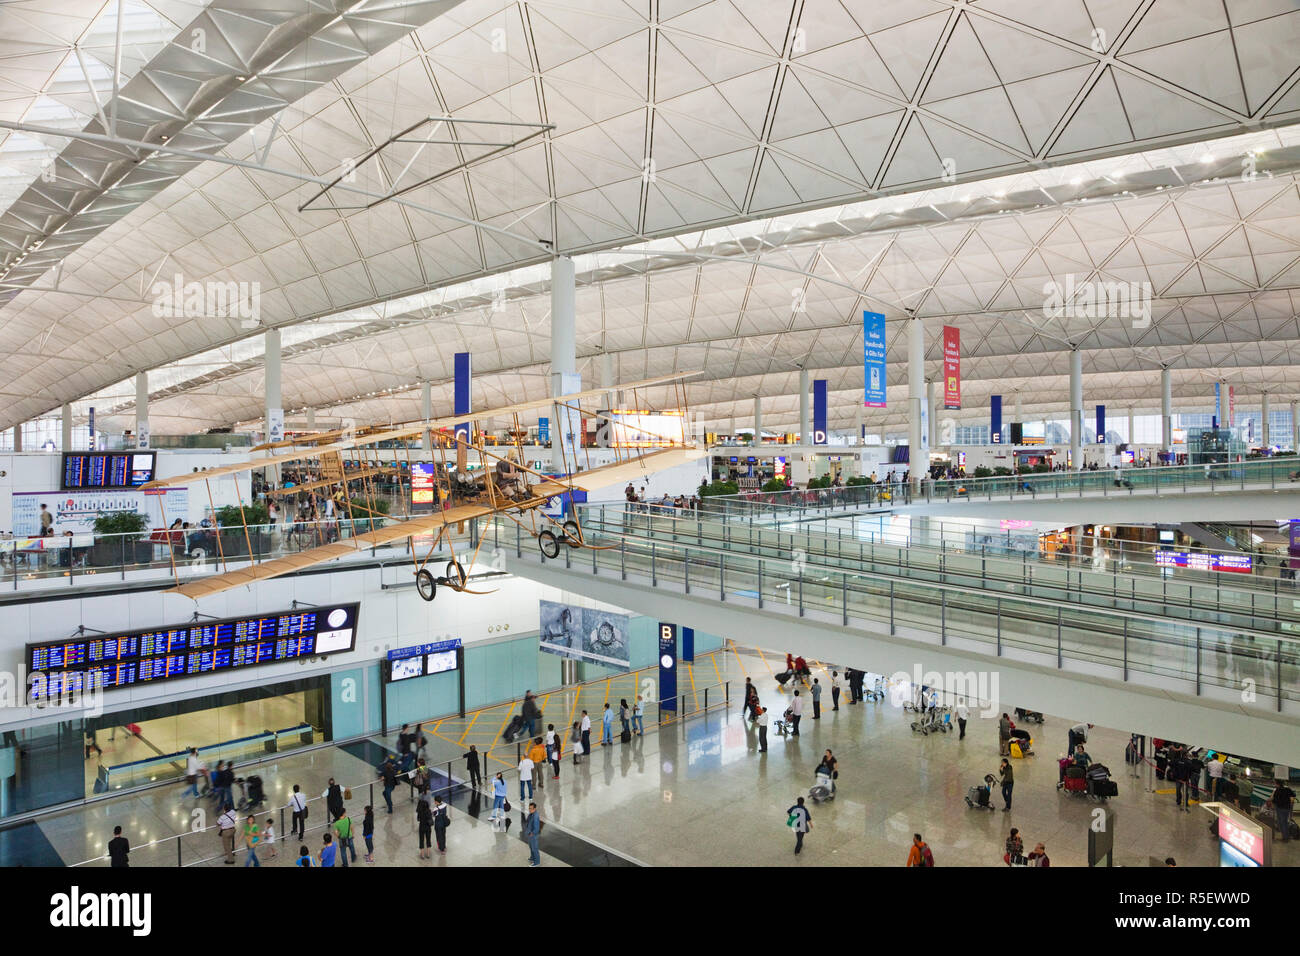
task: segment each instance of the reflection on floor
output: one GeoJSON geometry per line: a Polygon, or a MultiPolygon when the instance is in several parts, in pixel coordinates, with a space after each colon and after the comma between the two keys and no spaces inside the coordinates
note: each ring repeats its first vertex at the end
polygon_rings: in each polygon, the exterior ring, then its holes
{"type": "MultiPolygon", "coordinates": [[[[968,788],[998,767],[997,711],[973,715],[964,741],[953,734],[921,736],[910,731],[911,716],[888,701],[833,708],[827,691],[820,721],[806,708],[799,738],[769,733],[768,753],[760,753],[757,730],[741,718],[738,693],[729,708],[654,728],[627,744],[598,747],[576,767],[566,751],[558,781],[548,772],[533,796],[548,827],[542,838],[543,865],[643,862],[650,865],[903,865],[913,832],[922,832],[941,866],[999,866],[1008,829],[1017,826],[1029,847],[1042,840],[1054,866],[1085,866],[1088,831],[1098,804],[1057,791],[1056,753],[1064,749],[1068,719],[1050,716],[1033,729],[1038,755],[1015,762],[1016,782],[1011,813],[971,810],[963,800],[968,788]],[[813,769],[827,747],[840,759],[837,799],[811,806],[814,829],[796,860],[785,811],[813,782],[813,769]]],[[[273,865],[288,865],[296,855],[298,841],[285,840],[288,821],[283,809],[295,782],[313,799],[306,846],[319,849],[325,810],[318,800],[330,775],[353,790],[347,809],[358,825],[365,805],[376,807],[376,864],[431,867],[524,865],[518,781],[511,767],[514,745],[492,754],[487,773],[504,770],[514,811],[510,830],[499,830],[490,822],[491,799],[465,790],[462,755],[469,742],[493,743],[513,706],[425,726],[438,787],[453,777],[448,853],[424,862],[417,857],[414,801],[405,785],[393,792],[394,813],[388,814],[374,768],[394,739],[284,756],[261,768],[271,809],[259,809],[258,820],[272,819],[280,839],[273,865]]],[[[39,828],[66,863],[101,854],[115,822],[123,825],[134,846],[132,865],[223,865],[219,840],[209,831],[148,847],[145,843],[212,821],[208,802],[182,798],[179,785],[45,819],[39,828]]],[[[1181,866],[1218,864],[1206,812],[1179,813],[1154,779],[1129,776],[1121,755],[1128,733],[1098,727],[1088,743],[1091,756],[1113,768],[1120,795],[1113,800],[1116,864],[1138,866],[1173,855],[1181,866]]],[[[750,674],[766,706],[780,714],[790,693],[772,678],[784,666],[779,656],[732,650],[696,664],[696,683],[705,671],[738,683],[750,674]]],[[[629,674],[613,682],[550,695],[543,705],[551,722],[626,696],[635,685],[629,674]]],[[[1276,865],[1296,864],[1295,844],[1273,844],[1276,865]]],[[[813,661],[813,676],[829,686],[829,671],[813,661]]]]}
{"type": "MultiPolygon", "coordinates": [[[[235,740],[267,730],[278,730],[295,726],[304,720],[306,691],[261,700],[231,704],[173,717],[163,717],[140,722],[138,735],[118,726],[98,731],[94,736],[103,753],[92,751],[87,755],[85,769],[86,795],[91,795],[101,766],[117,766],[182,751],[190,747],[235,740]]],[[[184,762],[177,763],[177,771],[183,771],[184,762]]]]}

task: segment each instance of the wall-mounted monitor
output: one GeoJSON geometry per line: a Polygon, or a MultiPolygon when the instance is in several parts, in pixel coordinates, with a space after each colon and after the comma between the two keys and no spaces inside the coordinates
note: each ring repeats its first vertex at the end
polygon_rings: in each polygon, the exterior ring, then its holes
{"type": "Polygon", "coordinates": [[[67,452],[63,453],[61,490],[108,489],[121,489],[134,488],[154,480],[156,472],[156,453],[151,451],[103,452],[67,452]]]}

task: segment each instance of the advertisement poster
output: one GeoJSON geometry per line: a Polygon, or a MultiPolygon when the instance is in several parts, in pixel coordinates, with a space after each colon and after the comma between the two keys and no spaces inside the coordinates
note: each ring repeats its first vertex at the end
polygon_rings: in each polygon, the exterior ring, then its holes
{"type": "Polygon", "coordinates": [[[630,617],[626,615],[546,601],[539,601],[540,633],[539,650],[575,660],[601,664],[627,670],[630,665],[629,634],[630,617]]]}
{"type": "Polygon", "coordinates": [[[13,493],[12,498],[13,531],[15,535],[38,535],[40,528],[40,504],[44,503],[54,515],[54,531],[57,536],[69,531],[75,534],[92,534],[95,519],[101,515],[119,511],[133,511],[145,515],[150,528],[162,528],[179,518],[187,521],[189,517],[188,487],[160,489],[161,493],[131,489],[81,492],[57,491],[33,493],[13,493]]]}
{"type": "Polygon", "coordinates": [[[412,462],[410,470],[411,480],[412,512],[418,514],[427,514],[434,511],[436,498],[435,487],[435,468],[433,462],[412,462]]]}
{"type": "Polygon", "coordinates": [[[885,318],[883,314],[864,311],[864,358],[865,406],[873,408],[886,408],[886,341],[885,318]]]}
{"type": "Polygon", "coordinates": [[[960,331],[957,327],[944,326],[942,332],[944,383],[944,409],[961,409],[960,352],[960,331]]]}

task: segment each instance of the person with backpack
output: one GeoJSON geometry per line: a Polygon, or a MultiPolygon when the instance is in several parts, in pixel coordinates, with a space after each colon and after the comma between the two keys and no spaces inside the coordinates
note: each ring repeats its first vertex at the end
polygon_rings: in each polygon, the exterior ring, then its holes
{"type": "Polygon", "coordinates": [[[295,863],[297,867],[309,868],[313,865],[311,853],[306,845],[300,845],[299,856],[295,863]]]}
{"type": "Polygon", "coordinates": [[[338,819],[344,813],[344,801],[342,789],[331,776],[328,782],[327,789],[322,796],[326,799],[327,810],[331,821],[338,819]]]}
{"type": "Polygon", "coordinates": [[[919,833],[915,833],[912,845],[910,849],[906,865],[908,867],[931,867],[935,866],[932,852],[919,833]]]}
{"type": "Polygon", "coordinates": [[[798,855],[802,849],[804,836],[811,828],[811,816],[805,804],[805,798],[801,796],[797,798],[796,804],[787,809],[787,826],[795,832],[796,840],[794,853],[798,855]]]}
{"type": "Polygon", "coordinates": [[[1278,826],[1281,832],[1281,842],[1290,842],[1291,818],[1294,804],[1295,794],[1285,781],[1279,780],[1271,798],[1278,826]]]}
{"type": "Polygon", "coordinates": [[[333,825],[337,836],[338,853],[341,858],[341,866],[345,868],[349,866],[349,852],[351,856],[351,862],[355,863],[357,858],[353,833],[353,824],[344,807],[333,825]]]}
{"type": "Polygon", "coordinates": [[[440,797],[435,796],[432,812],[433,827],[439,853],[446,853],[446,831],[449,824],[448,807],[442,802],[440,797]]]}

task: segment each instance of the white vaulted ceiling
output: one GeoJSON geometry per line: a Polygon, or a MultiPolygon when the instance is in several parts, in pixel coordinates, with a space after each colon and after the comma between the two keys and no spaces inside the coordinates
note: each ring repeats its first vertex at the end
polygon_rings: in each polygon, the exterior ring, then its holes
{"type": "MultiPolygon", "coordinates": [[[[234,344],[248,333],[233,319],[156,316],[146,299],[153,276],[260,282],[263,324],[287,326],[546,260],[539,240],[576,255],[682,234],[686,252],[714,249],[719,235],[699,230],[776,216],[758,231],[764,265],[703,259],[637,273],[629,259],[596,263],[579,295],[579,352],[615,351],[621,379],[692,367],[708,373],[689,393],[707,419],[750,415],[753,395],[771,396],[771,414],[781,419],[800,365],[823,371],[843,398],[860,383],[862,308],[899,318],[903,306],[962,328],[972,399],[1016,379],[1048,405],[1064,395],[1065,343],[1082,345],[1089,379],[1151,399],[1160,363],[1174,364],[1180,389],[1201,389],[1197,376],[1234,365],[1246,381],[1285,386],[1296,342],[1297,201],[1293,172],[1240,182],[1245,152],[1215,158],[1221,182],[1125,196],[1047,196],[1043,207],[921,214],[937,204],[994,196],[982,181],[1008,177],[1007,192],[1102,180],[1131,153],[1165,158],[1138,162],[1136,172],[1198,162],[1216,138],[1300,120],[1300,9],[1293,0],[809,0],[464,0],[343,69],[327,70],[341,46],[305,43],[298,68],[315,83],[252,116],[222,154],[264,165],[303,176],[325,177],[426,115],[552,125],[548,135],[408,193],[413,206],[298,211],[316,188],[264,170],[189,162],[148,195],[100,202],[93,228],[59,248],[61,292],[22,291],[0,309],[0,426],[98,392],[138,370],[170,366],[155,378],[154,431],[187,430],[255,419],[261,400],[256,348],[234,344]],[[1024,317],[1041,308],[1043,281],[1068,274],[1150,282],[1158,295],[1150,328],[1069,326],[1024,317]],[[789,222],[820,224],[863,216],[873,197],[897,194],[898,221],[802,238],[789,222]],[[515,239],[450,219],[446,214],[513,232],[515,239]],[[1070,165],[1078,177],[1062,179],[1043,170],[1070,165]],[[803,289],[804,312],[791,308],[794,287],[803,289]]],[[[411,393],[368,394],[450,377],[450,353],[472,350],[483,403],[541,395],[549,346],[547,298],[533,276],[513,287],[505,313],[467,303],[346,321],[286,338],[285,405],[327,407],[357,419],[415,417],[411,393]]],[[[357,170],[362,187],[383,193],[468,156],[464,146],[380,159],[357,170]]],[[[1262,150],[1295,146],[1290,128],[1251,141],[1262,150]]],[[[374,2],[351,11],[380,18],[405,4],[374,2]]],[[[44,235],[41,217],[23,216],[32,241],[44,235]]],[[[37,288],[53,285],[49,271],[21,278],[37,288]]]]}

